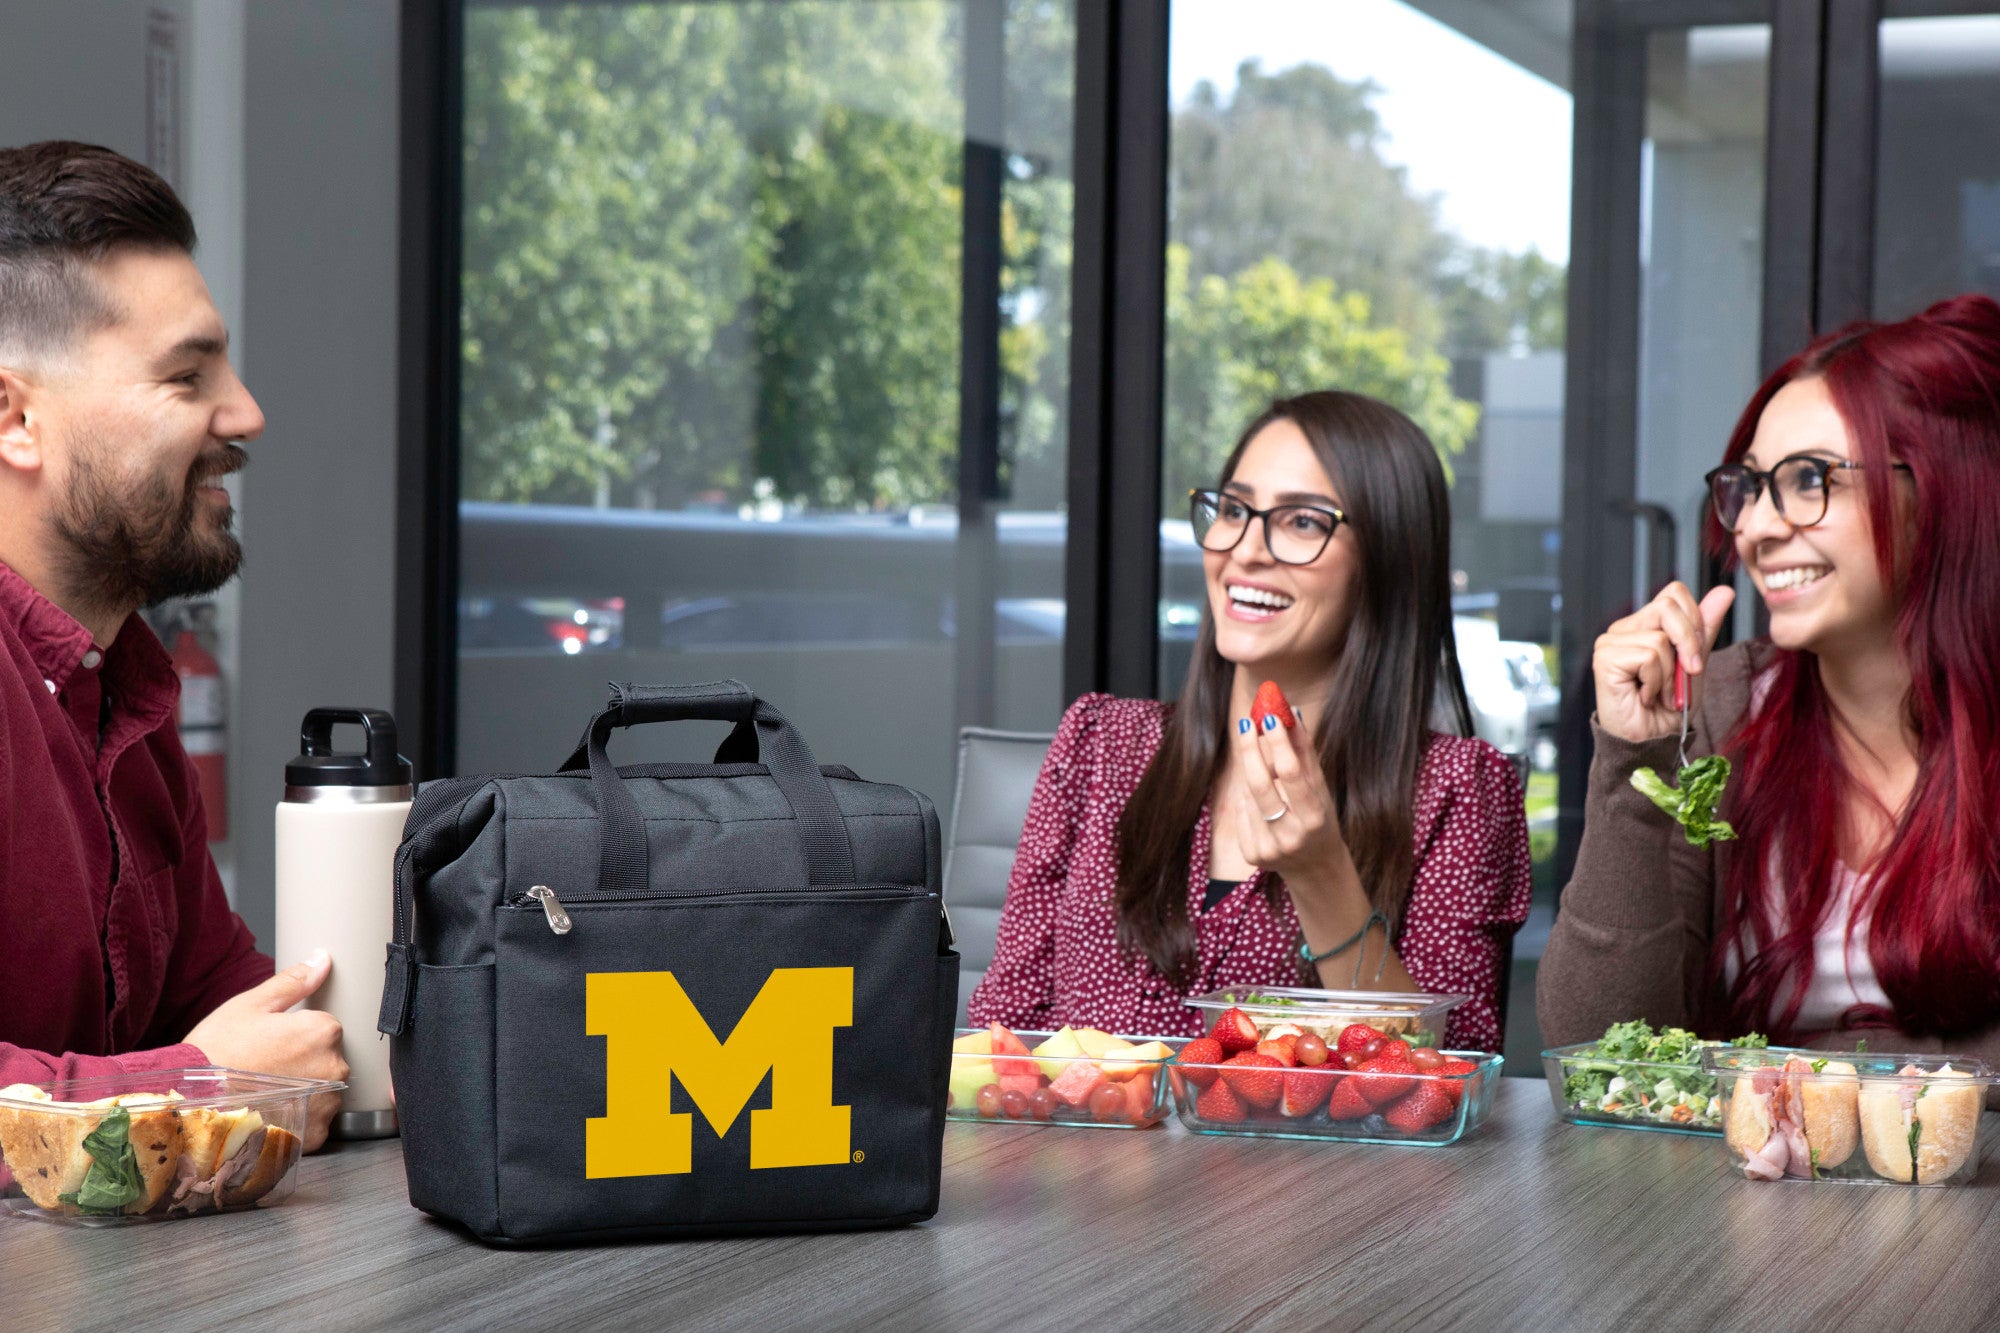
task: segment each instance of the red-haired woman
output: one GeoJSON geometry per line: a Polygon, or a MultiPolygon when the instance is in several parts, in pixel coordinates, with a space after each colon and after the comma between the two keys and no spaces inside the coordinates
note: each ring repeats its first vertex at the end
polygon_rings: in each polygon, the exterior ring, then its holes
{"type": "Polygon", "coordinates": [[[1864,1035],[1875,1050],[1940,1050],[2000,1057],[2000,388],[2000,305],[1966,295],[1897,323],[1859,323],[1817,341],[1777,371],[1749,402],[1714,473],[1709,539],[1744,567],[1769,608],[1770,637],[1709,654],[1733,591],[1715,588],[1699,601],[1679,583],[1609,629],[1595,644],[1596,744],[1577,865],[1538,975],[1539,1019],[1551,1042],[1593,1039],[1611,1022],[1640,1018],[1728,1035],[1758,1029],[1778,1041],[1848,1047],[1864,1035]],[[1672,702],[1676,659],[1694,681],[1689,755],[1722,752],[1734,764],[1721,809],[1739,836],[1699,850],[1628,781],[1638,765],[1673,772],[1681,719],[1672,702]]]}
{"type": "Polygon", "coordinates": [[[1440,463],[1425,433],[1395,408],[1355,393],[1317,392],[1278,401],[1249,426],[1226,462],[1218,490],[1193,493],[1190,514],[1203,555],[1208,604],[1179,703],[1085,695],[1066,712],[1033,794],[999,926],[995,960],[967,1006],[974,1021],[1037,1029],[1084,1022],[1118,1032],[1174,1035],[1201,1030],[1185,996],[1222,987],[1312,984],[1457,993],[1471,997],[1447,1019],[1445,1045],[1499,1050],[1504,948],[1529,908],[1530,864],[1520,784],[1506,758],[1483,741],[1431,731],[1434,703],[1444,702],[1465,731],[1469,718],[1451,630],[1448,497],[1440,463]],[[1272,681],[1303,714],[1303,724],[1255,706],[1261,684],[1272,681]]]}

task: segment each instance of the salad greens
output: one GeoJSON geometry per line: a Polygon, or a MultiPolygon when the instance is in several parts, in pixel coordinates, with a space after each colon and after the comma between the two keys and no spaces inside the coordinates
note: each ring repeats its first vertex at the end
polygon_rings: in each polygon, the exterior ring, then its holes
{"type": "MultiPolygon", "coordinates": [[[[1602,1117],[1682,1129],[1714,1129],[1720,1126],[1722,1109],[1715,1076],[1702,1071],[1700,1051],[1725,1043],[1703,1040],[1684,1028],[1668,1027],[1655,1031],[1647,1022],[1637,1020],[1612,1025],[1598,1042],[1561,1058],[1564,1103],[1573,1110],[1593,1118],[1602,1117]]],[[[1726,1043],[1737,1048],[1767,1048],[1766,1037],[1752,1033],[1726,1043]]]]}
{"type": "Polygon", "coordinates": [[[1630,779],[1631,785],[1683,826],[1686,839],[1691,845],[1704,848],[1714,841],[1731,840],[1737,836],[1731,824],[1714,817],[1731,768],[1728,759],[1721,755],[1709,755],[1695,760],[1678,770],[1678,787],[1669,787],[1651,767],[1636,768],[1630,779]]]}
{"type": "Polygon", "coordinates": [[[117,1213],[146,1193],[135,1152],[130,1142],[130,1113],[122,1106],[117,1106],[81,1142],[93,1162],[76,1192],[58,1195],[60,1201],[74,1205],[87,1214],[117,1213]]]}

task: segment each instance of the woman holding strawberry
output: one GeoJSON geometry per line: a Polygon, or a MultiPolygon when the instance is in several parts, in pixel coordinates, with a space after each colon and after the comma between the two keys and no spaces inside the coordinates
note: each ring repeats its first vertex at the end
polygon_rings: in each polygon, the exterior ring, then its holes
{"type": "Polygon", "coordinates": [[[1947,1049],[2000,1058],[2000,555],[2000,305],[1967,295],[1895,324],[1857,323],[1815,342],[1764,382],[1743,413],[1711,482],[1710,543],[1739,562],[1769,609],[1769,636],[1710,654],[1734,590],[1720,587],[1698,600],[1679,583],[1609,629],[1595,644],[1596,740],[1580,854],[1538,976],[1540,1024],[1554,1043],[1593,1039],[1610,1023],[1638,1018],[1721,1036],[1761,1030],[1774,1041],[1848,1047],[1861,1035],[1877,1050],[1947,1049]],[[1630,784],[1641,765],[1672,773],[1685,724],[1688,755],[1724,755],[1733,769],[1722,796],[1722,821],[1684,830],[1630,784]],[[1687,713],[1673,705],[1676,668],[1699,683],[1687,713]]]}
{"type": "Polygon", "coordinates": [[[1191,495],[1192,530],[1203,549],[1208,601],[1188,677],[1175,705],[1089,694],[1069,708],[1043,765],[1018,849],[992,966],[968,1003],[973,1021],[1031,1028],[1083,1023],[1121,1032],[1196,1033],[1200,1022],[1183,998],[1223,986],[1297,984],[1469,995],[1449,1019],[1448,1045],[1498,1049],[1505,946],[1529,909],[1530,867],[1522,794],[1511,764],[1487,743],[1430,730],[1439,695],[1462,733],[1471,727],[1451,629],[1448,500],[1433,445],[1403,413],[1362,395],[1323,391],[1278,401],[1248,427],[1224,466],[1220,488],[1191,495]]]}

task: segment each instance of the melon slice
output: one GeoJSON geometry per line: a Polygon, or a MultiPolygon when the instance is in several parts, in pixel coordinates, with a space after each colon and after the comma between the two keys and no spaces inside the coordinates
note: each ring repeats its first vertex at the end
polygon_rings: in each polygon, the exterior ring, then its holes
{"type": "Polygon", "coordinates": [[[1153,1041],[1135,1045],[1127,1043],[1124,1051],[1111,1053],[1119,1058],[1102,1061],[1102,1066],[1108,1078],[1122,1082],[1141,1072],[1151,1069],[1159,1062],[1170,1059],[1174,1052],[1162,1042],[1153,1041]]]}
{"type": "Polygon", "coordinates": [[[1083,1056],[1085,1052],[1079,1041],[1079,1034],[1069,1027],[1065,1026],[1033,1048],[1032,1054],[1038,1058],[1038,1064],[1042,1074],[1052,1081],[1059,1077],[1071,1060],[1083,1056]]]}

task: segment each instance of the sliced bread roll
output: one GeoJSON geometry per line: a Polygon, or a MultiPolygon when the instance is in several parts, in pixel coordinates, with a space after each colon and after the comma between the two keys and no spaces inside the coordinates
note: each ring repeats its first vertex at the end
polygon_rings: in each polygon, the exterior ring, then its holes
{"type": "Polygon", "coordinates": [[[1859,1146],[1861,1129],[1858,1105],[1860,1086],[1856,1069],[1851,1063],[1828,1060],[1817,1073],[1802,1077],[1800,1088],[1806,1140],[1813,1154],[1813,1164],[1820,1170],[1832,1169],[1845,1163],[1859,1146]]]}
{"type": "Polygon", "coordinates": [[[1976,1144],[1978,1121],[1983,1102],[1981,1089],[1966,1072],[1944,1068],[1929,1074],[1910,1066],[1902,1072],[1912,1077],[1898,1083],[1877,1082],[1862,1090],[1859,1101],[1862,1143],[1869,1165],[1881,1177],[1898,1182],[1934,1183],[1952,1176],[1964,1165],[1976,1144]],[[1913,1126],[1916,1150],[1912,1154],[1913,1126]]]}
{"type": "MultiPolygon", "coordinates": [[[[0,1151],[20,1188],[37,1207],[52,1211],[61,1211],[60,1193],[73,1193],[81,1186],[91,1160],[81,1147],[82,1140],[96,1127],[97,1117],[39,1112],[12,1106],[0,1107],[0,1151]]],[[[18,1084],[0,1090],[0,1096],[23,1101],[54,1102],[46,1092],[32,1085],[18,1084]]]]}

